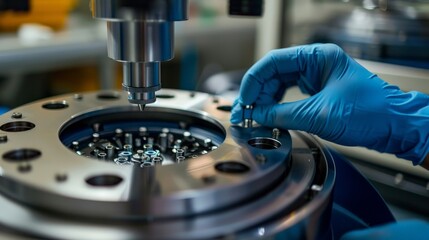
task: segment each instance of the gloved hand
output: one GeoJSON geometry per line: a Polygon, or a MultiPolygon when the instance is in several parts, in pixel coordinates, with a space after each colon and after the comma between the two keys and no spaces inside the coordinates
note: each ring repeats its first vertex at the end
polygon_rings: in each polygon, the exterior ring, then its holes
{"type": "Polygon", "coordinates": [[[382,152],[394,153],[401,158],[412,160],[414,164],[421,164],[429,150],[429,96],[418,92],[403,92],[397,86],[389,85],[381,79],[368,71],[343,52],[338,46],[331,44],[315,44],[272,51],[250,68],[243,78],[238,99],[234,102],[231,119],[232,124],[239,124],[242,120],[242,105],[254,105],[253,118],[256,122],[266,126],[307,131],[327,140],[343,145],[354,146],[362,146],[382,152]],[[305,92],[313,96],[300,101],[278,104],[288,86],[297,85],[305,92]]]}
{"type": "Polygon", "coordinates": [[[424,221],[414,220],[405,221],[389,224],[378,227],[371,228],[363,230],[354,231],[347,233],[341,237],[341,240],[387,240],[420,239],[427,239],[429,235],[429,223],[424,221]]]}

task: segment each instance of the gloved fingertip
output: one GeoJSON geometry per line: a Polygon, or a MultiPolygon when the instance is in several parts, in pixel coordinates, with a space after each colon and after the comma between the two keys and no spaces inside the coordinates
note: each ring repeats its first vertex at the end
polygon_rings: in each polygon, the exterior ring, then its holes
{"type": "Polygon", "coordinates": [[[236,100],[233,104],[231,112],[231,116],[230,121],[232,124],[237,124],[241,122],[242,120],[242,107],[240,103],[236,100]]]}
{"type": "Polygon", "coordinates": [[[232,115],[231,116],[230,123],[234,124],[238,124],[242,122],[242,119],[236,117],[232,115]]]}
{"type": "Polygon", "coordinates": [[[233,106],[234,106],[240,103],[240,97],[239,97],[235,99],[232,105],[233,106]]]}
{"type": "Polygon", "coordinates": [[[256,105],[253,110],[252,116],[253,120],[257,122],[262,125],[273,127],[275,124],[274,120],[275,112],[273,109],[275,105],[276,104],[270,105],[272,104],[268,105],[256,105]]]}

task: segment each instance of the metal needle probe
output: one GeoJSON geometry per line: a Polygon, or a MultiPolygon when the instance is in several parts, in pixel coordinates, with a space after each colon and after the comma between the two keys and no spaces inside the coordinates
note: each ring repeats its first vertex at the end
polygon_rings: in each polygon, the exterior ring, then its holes
{"type": "Polygon", "coordinates": [[[144,111],[146,105],[144,104],[138,104],[139,109],[140,111],[144,111]]]}

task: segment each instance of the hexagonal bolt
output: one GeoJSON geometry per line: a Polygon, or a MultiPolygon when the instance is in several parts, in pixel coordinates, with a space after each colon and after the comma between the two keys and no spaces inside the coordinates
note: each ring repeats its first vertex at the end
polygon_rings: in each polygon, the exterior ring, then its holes
{"type": "Polygon", "coordinates": [[[100,160],[106,160],[107,154],[104,152],[100,152],[97,154],[97,158],[100,160]]]}
{"type": "Polygon", "coordinates": [[[176,149],[176,158],[179,157],[184,156],[185,152],[185,150],[180,148],[178,149],[176,149]]]}
{"type": "Polygon", "coordinates": [[[141,164],[140,167],[142,168],[153,167],[152,163],[148,162],[145,162],[141,164]]]}
{"type": "Polygon", "coordinates": [[[133,146],[130,144],[125,144],[123,147],[125,151],[130,152],[134,151],[133,150],[133,146]]]}
{"type": "Polygon", "coordinates": [[[127,151],[123,151],[119,153],[118,156],[119,157],[125,157],[127,160],[131,160],[133,154],[132,153],[132,152],[127,151]]]}
{"type": "Polygon", "coordinates": [[[162,165],[163,158],[161,157],[154,157],[153,159],[153,163],[156,165],[162,165]]]}
{"type": "Polygon", "coordinates": [[[130,160],[129,162],[127,157],[123,157],[121,156],[119,157],[114,159],[114,162],[119,165],[133,165],[133,164],[130,160]]]}
{"type": "Polygon", "coordinates": [[[142,158],[144,153],[144,151],[140,149],[136,151],[136,152],[140,158],[142,158]]]}
{"type": "Polygon", "coordinates": [[[143,147],[144,152],[145,151],[149,151],[153,149],[153,145],[151,144],[144,144],[143,147]]]}

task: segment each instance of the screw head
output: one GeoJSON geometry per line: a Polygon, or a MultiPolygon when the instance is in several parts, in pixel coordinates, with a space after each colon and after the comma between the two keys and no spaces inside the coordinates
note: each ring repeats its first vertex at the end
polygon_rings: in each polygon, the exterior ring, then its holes
{"type": "Polygon", "coordinates": [[[395,175],[394,182],[397,186],[398,185],[402,183],[404,179],[404,175],[402,173],[398,173],[395,175]]]}
{"type": "Polygon", "coordinates": [[[311,190],[319,192],[323,189],[323,186],[321,185],[314,184],[311,186],[311,190]]]}
{"type": "Polygon", "coordinates": [[[207,184],[212,184],[216,182],[216,176],[214,175],[203,175],[205,176],[201,176],[203,177],[201,178],[204,183],[207,184]]]}
{"type": "Polygon", "coordinates": [[[30,164],[28,163],[20,163],[18,166],[18,171],[22,173],[26,173],[31,171],[32,168],[30,164]]]}
{"type": "Polygon", "coordinates": [[[12,114],[12,118],[17,119],[23,118],[22,117],[22,113],[18,112],[13,112],[12,114]]]}
{"type": "Polygon", "coordinates": [[[82,100],[83,98],[84,97],[80,94],[74,94],[73,98],[76,100],[82,100]]]}
{"type": "Polygon", "coordinates": [[[4,133],[0,133],[0,143],[6,143],[8,140],[7,135],[4,133]]]}
{"type": "Polygon", "coordinates": [[[266,162],[266,156],[262,154],[259,154],[255,156],[257,162],[261,164],[265,164],[266,162]]]}
{"type": "Polygon", "coordinates": [[[55,180],[58,182],[65,182],[67,179],[67,175],[64,173],[59,173],[55,175],[55,180]]]}
{"type": "Polygon", "coordinates": [[[272,131],[272,135],[274,139],[278,139],[280,135],[280,130],[278,128],[274,128],[272,131]]]}

